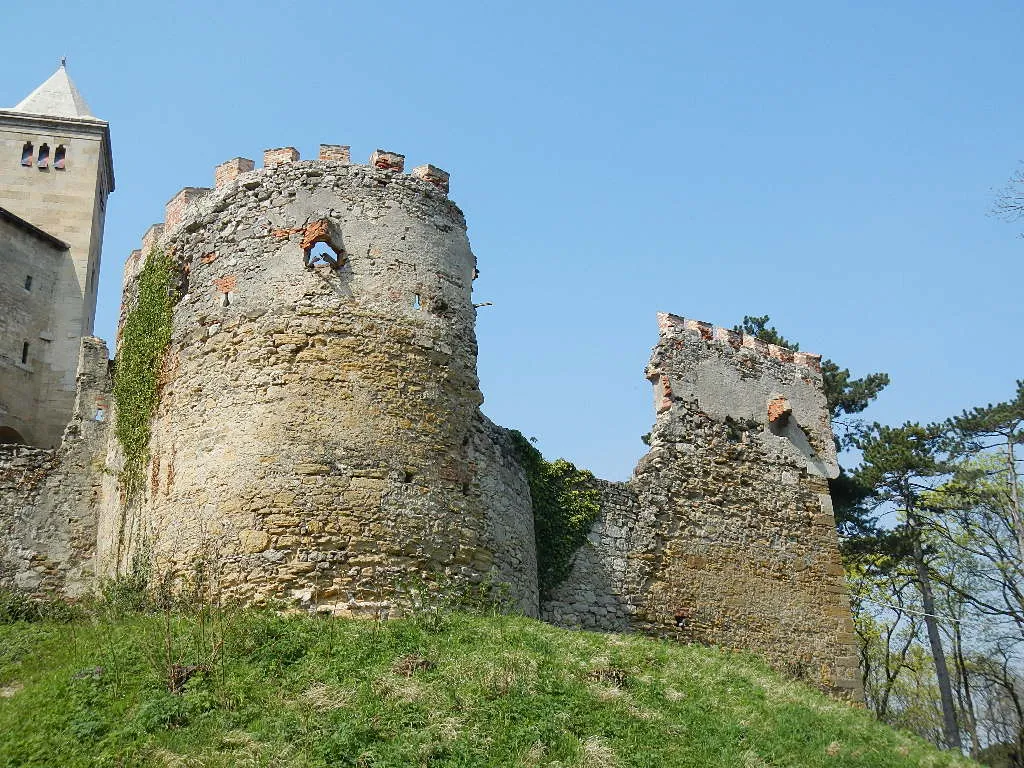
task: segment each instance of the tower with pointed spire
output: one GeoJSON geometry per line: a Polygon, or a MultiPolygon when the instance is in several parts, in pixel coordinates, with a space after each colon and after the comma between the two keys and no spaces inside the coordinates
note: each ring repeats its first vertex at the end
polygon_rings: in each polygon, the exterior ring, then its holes
{"type": "Polygon", "coordinates": [[[0,110],[0,442],[24,442],[45,448],[58,444],[72,411],[81,340],[93,332],[107,196],[115,189],[108,123],[94,116],[69,76],[63,59],[56,72],[14,107],[0,110]]]}

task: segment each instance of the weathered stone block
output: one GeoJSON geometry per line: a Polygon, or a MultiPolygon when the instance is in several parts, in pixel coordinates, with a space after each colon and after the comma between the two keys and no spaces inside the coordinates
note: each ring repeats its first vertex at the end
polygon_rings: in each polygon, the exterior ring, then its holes
{"type": "Polygon", "coordinates": [[[215,168],[215,187],[219,188],[236,179],[242,174],[255,170],[255,164],[253,160],[240,157],[226,161],[215,168]]]}
{"type": "Polygon", "coordinates": [[[371,155],[369,161],[370,165],[377,169],[394,171],[400,173],[404,171],[405,156],[398,153],[377,149],[371,155]]]}
{"type": "Polygon", "coordinates": [[[281,165],[298,161],[300,158],[299,152],[293,147],[284,147],[282,148],[268,149],[264,151],[263,160],[264,168],[270,169],[281,165]]]}

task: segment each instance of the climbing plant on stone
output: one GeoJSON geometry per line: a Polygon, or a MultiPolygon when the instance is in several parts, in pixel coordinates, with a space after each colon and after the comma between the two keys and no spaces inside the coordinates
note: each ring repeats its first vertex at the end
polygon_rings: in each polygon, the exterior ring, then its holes
{"type": "Polygon", "coordinates": [[[517,455],[527,475],[531,493],[537,554],[538,586],[542,599],[547,599],[552,591],[567,577],[571,569],[574,555],[586,539],[588,531],[600,513],[600,495],[591,472],[579,469],[569,461],[560,458],[550,462],[517,430],[510,430],[517,455]]]}
{"type": "Polygon", "coordinates": [[[138,277],[138,294],[135,306],[126,316],[121,332],[113,384],[113,394],[116,405],[115,433],[124,453],[124,465],[120,479],[123,492],[128,500],[136,498],[142,488],[153,414],[158,400],[158,376],[163,356],[171,337],[172,309],[177,296],[171,285],[175,269],[170,257],[162,251],[152,250],[138,277]]]}

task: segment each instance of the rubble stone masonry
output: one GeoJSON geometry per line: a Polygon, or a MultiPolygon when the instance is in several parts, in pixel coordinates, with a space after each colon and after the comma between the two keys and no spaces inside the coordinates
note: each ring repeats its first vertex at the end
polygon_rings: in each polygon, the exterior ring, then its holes
{"type": "Polygon", "coordinates": [[[727,330],[665,314],[647,373],[654,387],[656,421],[649,450],[628,483],[599,482],[603,507],[566,580],[540,602],[530,489],[507,432],[481,415],[472,283],[476,267],[461,210],[447,198],[449,174],[429,164],[404,175],[404,155],[377,149],[368,165],[352,165],[346,145],[323,145],[318,160],[302,161],[292,147],[266,151],[262,170],[240,157],[217,168],[215,189],[187,188],[170,200],[164,224],[152,226],[125,266],[122,322],[135,305],[138,275],[153,248],[169,254],[178,268],[171,340],[162,365],[142,497],[126,501],[117,477],[125,459],[108,423],[110,382],[102,341],[83,341],[75,414],[58,449],[0,448],[0,586],[78,594],[101,576],[122,574],[140,562],[174,583],[200,582],[223,598],[254,602],[280,599],[340,615],[389,615],[401,610],[412,589],[440,590],[467,583],[501,582],[522,611],[564,626],[646,633],[756,652],[780,669],[843,696],[859,696],[852,627],[827,483],[838,471],[817,356],[791,352],[727,330]]]}
{"type": "Polygon", "coordinates": [[[855,644],[827,481],[839,473],[821,382],[819,358],[768,345],[747,336],[662,313],[659,317],[660,337],[647,371],[654,385],[658,418],[651,436],[651,448],[628,483],[603,483],[602,514],[576,559],[571,575],[542,606],[542,617],[559,625],[618,631],[630,630],[757,652],[781,670],[844,696],[860,697],[855,644]],[[781,419],[778,400],[787,400],[788,416],[781,419]]]}
{"type": "Polygon", "coordinates": [[[186,579],[199,564],[214,575],[220,593],[244,600],[287,599],[343,615],[387,611],[390,598],[414,582],[498,581],[510,584],[512,595],[526,613],[538,613],[531,506],[523,471],[505,459],[501,433],[481,416],[471,287],[475,265],[461,211],[433,184],[387,170],[346,164],[347,159],[297,162],[291,152],[268,153],[269,169],[244,173],[202,197],[178,194],[156,244],[179,263],[183,276],[150,447],[149,486],[140,506],[126,506],[110,491],[100,521],[100,557],[112,574],[145,552],[159,572],[186,579]],[[319,247],[331,248],[327,259],[318,258],[319,247]]]}

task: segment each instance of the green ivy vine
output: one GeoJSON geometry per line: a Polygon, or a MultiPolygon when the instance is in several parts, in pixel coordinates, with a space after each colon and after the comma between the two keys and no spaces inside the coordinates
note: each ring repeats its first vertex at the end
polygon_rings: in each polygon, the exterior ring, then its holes
{"type": "Polygon", "coordinates": [[[158,400],[158,377],[162,359],[171,338],[172,310],[177,297],[172,285],[176,271],[171,258],[161,250],[152,250],[139,274],[137,300],[133,309],[128,313],[122,326],[114,376],[113,393],[116,406],[115,433],[124,451],[124,466],[120,478],[125,497],[130,501],[137,497],[143,487],[152,419],[158,400]]]}
{"type": "Polygon", "coordinates": [[[538,584],[542,599],[548,598],[553,590],[569,575],[575,553],[585,541],[590,528],[600,513],[600,494],[593,474],[563,459],[548,461],[518,430],[509,430],[517,456],[527,475],[532,498],[535,535],[537,550],[538,584]]]}

